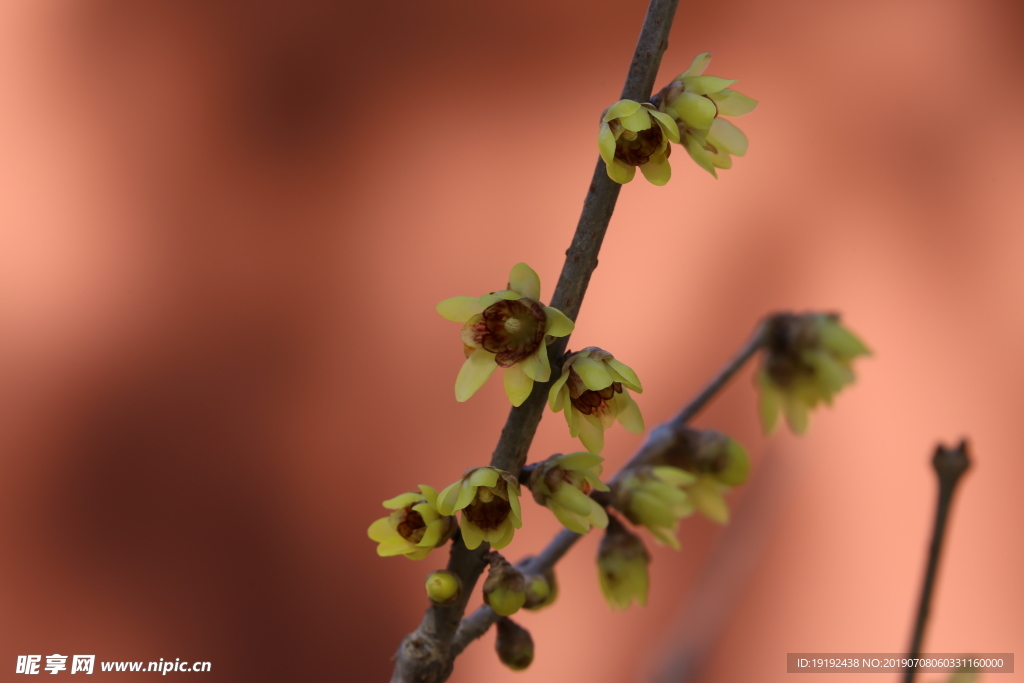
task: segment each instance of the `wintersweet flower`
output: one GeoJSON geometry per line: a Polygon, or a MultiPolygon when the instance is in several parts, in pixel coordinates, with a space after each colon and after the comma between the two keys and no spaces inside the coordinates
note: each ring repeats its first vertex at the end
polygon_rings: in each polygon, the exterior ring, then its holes
{"type": "Polygon", "coordinates": [[[870,355],[870,351],[859,338],[840,324],[839,316],[832,314],[782,314],[771,317],[766,323],[764,352],[761,366],[755,378],[760,392],[760,414],[765,433],[771,433],[775,428],[779,412],[783,413],[792,432],[801,434],[807,430],[809,412],[820,403],[830,405],[835,394],[855,380],[851,362],[857,357],[870,355]]]}
{"type": "Polygon", "coordinates": [[[629,531],[615,518],[611,518],[607,531],[600,545],[597,562],[600,587],[611,609],[627,609],[634,600],[641,606],[646,606],[649,585],[648,566],[650,558],[641,539],[629,531]]]}
{"type": "Polygon", "coordinates": [[[503,548],[511,542],[515,529],[521,528],[520,486],[514,475],[490,466],[471,468],[456,482],[445,488],[437,497],[437,507],[441,514],[453,515],[457,510],[462,510],[462,537],[467,549],[476,549],[484,540],[497,550],[503,548]]]}
{"type": "Polygon", "coordinates": [[[567,359],[563,364],[561,377],[553,384],[549,392],[549,405],[554,412],[564,411],[572,438],[577,436],[590,453],[599,454],[604,446],[604,431],[618,420],[627,431],[641,434],[644,430],[643,418],[636,403],[626,389],[642,394],[642,387],[634,371],[613,357],[610,353],[596,347],[588,347],[567,359]]]}
{"type": "Polygon", "coordinates": [[[680,141],[679,130],[674,120],[668,115],[657,110],[653,105],[624,99],[609,107],[603,114],[598,139],[599,152],[606,165],[607,175],[615,182],[622,184],[632,181],[637,166],[649,182],[656,185],[665,185],[671,177],[671,169],[667,159],[671,151],[668,143],[680,141]]]}
{"type": "Polygon", "coordinates": [[[697,55],[690,67],[658,94],[659,107],[677,123],[682,144],[694,161],[717,178],[716,168],[727,169],[732,165],[731,155],[742,156],[746,154],[749,141],[739,128],[720,116],[742,116],[756,108],[757,101],[728,88],[737,81],[702,75],[711,60],[711,52],[697,55]]]}
{"type": "Polygon", "coordinates": [[[548,507],[566,528],[580,534],[588,533],[591,526],[604,529],[607,525],[608,517],[603,507],[589,495],[592,490],[609,491],[608,487],[599,479],[603,458],[588,452],[578,452],[567,454],[557,454],[536,465],[531,472],[528,485],[537,503],[548,507]]]}
{"type": "Polygon", "coordinates": [[[554,338],[567,336],[573,331],[574,323],[559,310],[540,304],[541,287],[538,275],[526,263],[518,263],[511,269],[507,289],[484,295],[478,298],[463,296],[447,299],[437,304],[437,311],[445,318],[463,324],[462,337],[466,359],[456,379],[455,392],[457,401],[466,401],[480,388],[498,367],[505,369],[504,380],[506,394],[514,406],[520,406],[531,393],[534,381],[545,382],[550,379],[550,367],[546,347],[554,338]]]}
{"type": "Polygon", "coordinates": [[[377,520],[371,524],[368,530],[369,538],[379,543],[377,551],[380,556],[404,555],[411,559],[423,559],[431,550],[442,545],[450,539],[457,527],[454,517],[441,514],[437,508],[438,493],[431,486],[419,485],[420,492],[405,493],[383,502],[383,507],[394,511],[388,516],[377,520]]]}
{"type": "Polygon", "coordinates": [[[693,482],[682,486],[697,512],[720,524],[728,523],[730,513],[724,496],[734,487],[745,482],[749,473],[749,458],[743,446],[730,437],[712,430],[685,429],[680,435],[680,447],[671,450],[662,460],[691,474],[696,478],[693,482]]]}
{"type": "Polygon", "coordinates": [[[639,466],[624,470],[611,487],[611,503],[632,522],[646,527],[658,542],[678,550],[680,546],[676,536],[679,520],[693,513],[694,505],[682,487],[696,483],[695,476],[678,468],[669,466],[639,466]]]}

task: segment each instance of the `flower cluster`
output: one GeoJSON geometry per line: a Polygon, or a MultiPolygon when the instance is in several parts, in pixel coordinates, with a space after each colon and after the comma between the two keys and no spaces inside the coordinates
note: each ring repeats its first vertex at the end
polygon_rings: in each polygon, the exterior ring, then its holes
{"type": "Polygon", "coordinates": [[[751,112],[757,105],[756,101],[731,89],[734,80],[702,75],[711,60],[710,52],[697,55],[688,69],[651,99],[659,105],[623,100],[605,110],[598,137],[598,146],[609,177],[620,184],[633,180],[636,166],[652,184],[661,185],[667,183],[672,173],[667,160],[671,150],[669,142],[680,143],[695,162],[717,178],[717,169],[731,169],[732,157],[746,155],[748,143],[746,136],[733,124],[720,116],[740,116],[751,112]]]}
{"type": "Polygon", "coordinates": [[[602,458],[589,452],[578,452],[563,455],[557,454],[538,464],[531,471],[528,485],[537,503],[548,507],[566,528],[580,534],[589,533],[590,527],[605,528],[609,519],[603,507],[589,495],[592,490],[609,491],[608,487],[599,480],[602,458]]]}
{"type": "Polygon", "coordinates": [[[530,394],[534,381],[547,382],[550,376],[550,368],[546,346],[555,338],[569,335],[573,331],[574,323],[559,310],[540,304],[541,289],[538,275],[526,263],[519,263],[511,269],[507,289],[486,294],[478,298],[462,296],[447,299],[437,304],[437,311],[445,318],[463,324],[462,337],[466,359],[457,377],[455,387],[456,401],[467,401],[486,381],[498,367],[504,368],[505,391],[513,406],[520,406],[530,394]]]}
{"type": "Polygon", "coordinates": [[[771,433],[775,429],[779,412],[783,413],[790,428],[797,435],[807,430],[809,412],[820,403],[830,405],[835,394],[855,380],[851,361],[861,356],[870,355],[870,351],[858,337],[841,325],[837,314],[807,314],[803,315],[781,314],[767,320],[765,332],[765,348],[761,366],[756,375],[756,382],[760,395],[760,413],[765,433],[771,433]]]}
{"type": "Polygon", "coordinates": [[[676,536],[679,520],[693,513],[694,506],[684,488],[696,482],[695,476],[676,467],[644,465],[625,469],[611,487],[612,504],[633,523],[647,528],[658,542],[678,550],[680,546],[676,536]]]}

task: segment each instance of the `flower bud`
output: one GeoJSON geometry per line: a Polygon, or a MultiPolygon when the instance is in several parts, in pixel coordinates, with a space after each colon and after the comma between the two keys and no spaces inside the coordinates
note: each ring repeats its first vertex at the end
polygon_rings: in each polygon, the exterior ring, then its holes
{"type": "Polygon", "coordinates": [[[553,568],[549,568],[541,574],[526,575],[526,600],[524,604],[524,609],[537,610],[552,604],[557,596],[558,588],[553,568]]]}
{"type": "Polygon", "coordinates": [[[534,646],[532,638],[528,631],[508,618],[502,618],[496,623],[497,635],[495,648],[501,662],[513,670],[518,671],[526,669],[532,663],[534,656],[534,646]]]}
{"type": "Polygon", "coordinates": [[[611,609],[627,609],[634,599],[641,607],[646,605],[649,584],[648,569],[650,558],[640,538],[626,529],[616,518],[612,517],[600,546],[597,562],[601,589],[611,609]]]}
{"type": "Polygon", "coordinates": [[[593,490],[608,491],[608,487],[600,480],[602,458],[589,452],[579,452],[567,454],[557,454],[534,466],[530,474],[528,483],[536,502],[549,508],[566,528],[580,534],[589,533],[591,527],[604,528],[607,523],[607,515],[603,507],[589,495],[593,490]]]}
{"type": "Polygon", "coordinates": [[[523,607],[526,600],[526,580],[522,573],[499,555],[494,555],[492,559],[488,576],[483,585],[483,595],[485,603],[491,607],[497,614],[507,617],[513,614],[523,607]]]}
{"type": "Polygon", "coordinates": [[[462,591],[462,582],[459,576],[449,570],[437,570],[428,575],[425,586],[428,597],[435,605],[450,605],[457,601],[462,591]]]}
{"type": "Polygon", "coordinates": [[[691,514],[694,508],[693,503],[682,487],[696,482],[695,476],[678,468],[669,466],[649,466],[645,465],[625,469],[611,487],[611,501],[613,506],[620,511],[633,523],[645,526],[655,537],[657,541],[678,550],[680,546],[676,536],[679,520],[691,514]]]}

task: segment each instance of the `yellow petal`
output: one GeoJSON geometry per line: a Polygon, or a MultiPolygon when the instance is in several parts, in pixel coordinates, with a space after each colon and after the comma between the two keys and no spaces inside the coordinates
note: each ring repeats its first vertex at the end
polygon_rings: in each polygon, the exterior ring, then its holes
{"type": "Polygon", "coordinates": [[[717,178],[717,174],[710,157],[708,153],[696,137],[690,135],[686,135],[683,140],[683,145],[690,157],[700,166],[717,178]]]}
{"type": "Polygon", "coordinates": [[[648,162],[639,167],[645,178],[652,184],[658,186],[664,186],[671,179],[671,168],[666,156],[663,154],[657,154],[651,156],[648,162]]]}
{"type": "Polygon", "coordinates": [[[696,76],[701,75],[710,63],[712,56],[712,52],[704,52],[696,56],[687,70],[678,76],[676,80],[680,80],[687,77],[696,76]]]}
{"type": "Polygon", "coordinates": [[[712,481],[703,480],[690,488],[689,493],[696,509],[711,520],[721,524],[726,524],[729,520],[730,513],[727,505],[722,495],[712,481]]]}
{"type": "Polygon", "coordinates": [[[628,366],[616,359],[612,358],[605,361],[606,365],[612,369],[622,377],[624,382],[634,391],[638,393],[642,393],[643,389],[636,373],[628,366]]]}
{"type": "Polygon", "coordinates": [[[642,416],[638,406],[628,393],[624,392],[616,396],[617,400],[618,411],[616,417],[622,426],[628,431],[635,434],[640,434],[644,432],[644,424],[642,416]]]}
{"type": "Polygon", "coordinates": [[[756,108],[758,102],[751,98],[728,88],[725,88],[719,92],[708,95],[717,106],[719,115],[726,116],[741,116],[751,112],[756,108]]]}
{"type": "MultiPolygon", "coordinates": [[[[568,378],[568,372],[561,375],[550,388],[548,400],[549,406],[553,412],[559,412],[562,408],[562,400],[559,395],[563,389],[568,378]]],[[[567,396],[569,391],[566,388],[565,392],[567,396]]]]}
{"type": "Polygon", "coordinates": [[[606,163],[610,163],[614,156],[616,145],[615,137],[608,123],[603,123],[600,129],[598,139],[598,144],[600,156],[606,163]]]}
{"type": "Polygon", "coordinates": [[[579,375],[587,389],[594,391],[603,389],[611,385],[613,380],[602,362],[596,361],[590,358],[582,357],[577,357],[572,366],[579,375]]]}
{"type": "Polygon", "coordinates": [[[382,503],[384,508],[395,510],[409,506],[422,500],[421,494],[412,492],[401,494],[382,503]]]}
{"type": "Polygon", "coordinates": [[[649,129],[653,125],[653,121],[648,111],[642,107],[630,116],[619,117],[619,123],[627,130],[638,132],[649,129]]]}
{"type": "Polygon", "coordinates": [[[636,167],[628,165],[617,158],[614,158],[611,163],[606,163],[606,170],[610,179],[620,184],[627,184],[635,177],[636,167]]]}
{"type": "Polygon", "coordinates": [[[809,410],[807,404],[799,398],[785,394],[783,397],[782,406],[788,425],[793,433],[799,435],[805,433],[809,422],[809,410]]]}
{"type": "Polygon", "coordinates": [[[607,513],[601,505],[592,499],[591,500],[591,511],[588,518],[591,525],[600,529],[605,529],[609,522],[607,513]]]}
{"type": "Polygon", "coordinates": [[[524,371],[521,364],[517,364],[505,369],[504,374],[504,385],[506,394],[513,406],[519,407],[530,395],[534,382],[524,371]]]}
{"type": "Polygon", "coordinates": [[[454,514],[458,509],[462,509],[458,505],[459,499],[464,487],[461,479],[443,489],[438,495],[437,502],[437,508],[440,514],[449,516],[454,514]]]}
{"type": "Polygon", "coordinates": [[[461,530],[463,541],[467,549],[472,550],[480,546],[484,539],[484,533],[477,525],[470,521],[466,520],[465,515],[462,516],[461,530]]]}
{"type": "Polygon", "coordinates": [[[589,532],[589,526],[577,515],[560,504],[556,501],[550,501],[548,505],[549,509],[553,512],[560,523],[569,530],[579,534],[585,534],[589,532]]]}
{"type": "Polygon", "coordinates": [[[687,92],[695,93],[698,95],[707,95],[718,92],[736,82],[736,79],[727,79],[711,76],[702,76],[689,76],[682,79],[687,92]]]}
{"type": "Polygon", "coordinates": [[[539,302],[541,291],[540,279],[536,272],[525,263],[517,263],[511,270],[509,277],[509,289],[516,292],[520,293],[522,297],[525,297],[539,302]]]}
{"type": "Polygon", "coordinates": [[[608,108],[603,118],[603,122],[609,122],[614,119],[629,116],[636,113],[641,107],[640,103],[632,100],[624,99],[614,104],[608,108]]]}
{"type": "Polygon", "coordinates": [[[437,312],[445,318],[457,322],[464,323],[474,316],[482,312],[485,307],[479,298],[464,296],[460,296],[447,299],[438,303],[436,307],[437,312]]]}
{"type": "Polygon", "coordinates": [[[674,109],[679,117],[689,128],[709,129],[715,119],[717,112],[715,104],[707,98],[691,92],[683,92],[670,106],[674,109]]]}
{"type": "Polygon", "coordinates": [[[651,109],[649,113],[658,123],[664,134],[670,141],[678,143],[680,140],[680,133],[676,121],[670,115],[651,109]]]}
{"type": "Polygon", "coordinates": [[[563,337],[572,333],[574,329],[574,322],[556,308],[544,306],[544,310],[547,318],[545,334],[555,337],[563,337]]]}
{"type": "Polygon", "coordinates": [[[495,486],[500,478],[500,474],[494,467],[478,467],[471,470],[467,479],[464,475],[467,484],[474,487],[478,487],[482,486],[490,488],[495,486]]]}
{"type": "Polygon", "coordinates": [[[708,136],[708,141],[717,148],[736,156],[745,156],[748,146],[748,140],[744,133],[732,123],[722,118],[716,118],[710,129],[708,136]]]}
{"type": "Polygon", "coordinates": [[[368,529],[368,538],[379,543],[397,538],[401,538],[397,532],[390,524],[389,519],[386,517],[375,520],[368,529]]]}
{"type": "Polygon", "coordinates": [[[495,355],[483,349],[476,349],[463,364],[457,377],[455,387],[455,394],[457,401],[462,402],[468,400],[486,381],[497,367],[494,359],[495,355]]]}
{"type": "Polygon", "coordinates": [[[603,450],[604,442],[603,430],[600,425],[600,422],[589,415],[578,415],[577,425],[579,429],[579,438],[588,451],[595,454],[599,454],[603,450]]]}
{"type": "Polygon", "coordinates": [[[577,452],[569,454],[559,455],[552,459],[560,467],[567,470],[588,469],[598,466],[603,462],[604,458],[589,452],[577,452]]]}

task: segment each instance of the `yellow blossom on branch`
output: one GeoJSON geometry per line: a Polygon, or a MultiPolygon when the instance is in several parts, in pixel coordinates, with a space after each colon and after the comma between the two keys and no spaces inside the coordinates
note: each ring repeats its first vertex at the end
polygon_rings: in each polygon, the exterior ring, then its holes
{"type": "Polygon", "coordinates": [[[562,374],[549,391],[549,405],[554,412],[564,411],[571,436],[579,438],[588,451],[598,455],[604,446],[604,431],[618,420],[627,431],[641,434],[644,429],[643,419],[637,405],[626,389],[641,393],[643,389],[634,371],[607,352],[596,347],[589,347],[571,356],[563,363],[562,374]]]}
{"type": "Polygon", "coordinates": [[[678,126],[681,144],[696,163],[717,178],[716,168],[727,169],[732,167],[731,155],[742,156],[746,154],[748,141],[742,131],[722,116],[740,116],[748,113],[756,107],[757,101],[730,89],[735,80],[703,75],[711,59],[711,52],[697,55],[690,67],[658,94],[659,110],[669,115],[678,126]]]}
{"type": "Polygon", "coordinates": [[[461,402],[468,400],[498,367],[504,368],[505,391],[513,406],[520,406],[531,393],[534,381],[547,382],[550,378],[550,366],[546,347],[554,338],[567,336],[573,331],[574,323],[560,311],[540,303],[541,288],[538,275],[526,263],[519,263],[511,269],[507,289],[476,297],[460,296],[447,299],[437,304],[437,312],[448,320],[463,323],[462,338],[466,359],[456,379],[455,390],[456,399],[461,402]]]}
{"type": "Polygon", "coordinates": [[[760,412],[764,431],[769,434],[775,429],[779,412],[783,413],[790,428],[796,435],[805,432],[808,425],[809,412],[820,403],[830,405],[836,393],[855,380],[851,362],[858,357],[870,355],[870,351],[858,337],[841,325],[837,314],[808,314],[802,315],[782,314],[771,317],[766,324],[765,348],[761,365],[755,380],[760,393],[760,412]]]}
{"type": "Polygon", "coordinates": [[[521,528],[520,486],[514,475],[490,466],[470,468],[461,479],[447,487],[438,496],[438,510],[443,514],[452,515],[459,510],[463,511],[461,527],[463,540],[467,548],[474,549],[486,540],[495,549],[502,549],[511,542],[515,529],[521,528]]]}
{"type": "Polygon", "coordinates": [[[599,152],[606,165],[607,175],[615,182],[622,184],[632,181],[637,166],[649,182],[656,185],[665,185],[671,177],[671,169],[667,159],[671,151],[668,143],[680,141],[678,126],[669,115],[658,111],[653,105],[624,99],[610,106],[603,114],[598,139],[599,152]]]}
{"type": "Polygon", "coordinates": [[[629,531],[613,517],[601,542],[597,561],[599,581],[603,593],[611,609],[627,609],[634,600],[641,606],[646,606],[649,584],[648,566],[650,558],[640,538],[629,531]]]}
{"type": "Polygon", "coordinates": [[[611,487],[611,504],[635,524],[645,526],[658,542],[678,550],[680,546],[676,536],[680,519],[692,514],[694,507],[690,497],[682,488],[696,482],[695,476],[678,468],[669,466],[639,466],[624,470],[611,487]]]}
{"type": "Polygon", "coordinates": [[[431,550],[442,545],[450,539],[457,527],[454,517],[440,514],[437,508],[438,493],[431,486],[419,485],[420,492],[405,493],[384,502],[382,506],[393,511],[389,516],[375,521],[368,529],[368,537],[379,543],[377,551],[380,556],[404,555],[411,559],[423,559],[431,550]]]}
{"type": "Polygon", "coordinates": [[[609,519],[603,507],[589,495],[592,490],[609,491],[608,487],[599,478],[603,458],[588,452],[577,452],[568,454],[557,454],[536,465],[531,472],[528,485],[534,496],[536,502],[549,508],[566,528],[580,534],[588,533],[591,527],[606,528],[609,519]]]}

